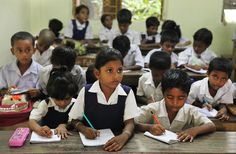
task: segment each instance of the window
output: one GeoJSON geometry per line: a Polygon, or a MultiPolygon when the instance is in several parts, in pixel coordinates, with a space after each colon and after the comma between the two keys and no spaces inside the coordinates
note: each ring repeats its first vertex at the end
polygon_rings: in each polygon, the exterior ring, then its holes
{"type": "Polygon", "coordinates": [[[223,7],[222,18],[222,22],[225,23],[229,23],[236,22],[236,17],[235,19],[236,15],[236,0],[224,0],[223,3],[223,7]]]}

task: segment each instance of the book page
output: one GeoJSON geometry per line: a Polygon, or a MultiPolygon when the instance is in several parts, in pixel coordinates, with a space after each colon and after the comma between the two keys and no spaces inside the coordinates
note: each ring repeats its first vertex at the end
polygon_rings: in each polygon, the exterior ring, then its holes
{"type": "Polygon", "coordinates": [[[205,106],[204,108],[200,108],[198,109],[199,111],[200,112],[208,117],[215,117],[217,115],[218,111],[214,109],[213,108],[210,112],[205,106]]]}
{"type": "Polygon", "coordinates": [[[43,137],[39,135],[33,131],[31,136],[30,143],[43,143],[54,142],[58,142],[62,139],[61,138],[54,134],[54,129],[51,129],[52,132],[53,130],[53,134],[51,138],[43,137]]]}
{"type": "Polygon", "coordinates": [[[80,132],[79,131],[80,137],[84,146],[99,146],[103,145],[109,140],[114,137],[114,135],[112,131],[110,130],[112,129],[102,129],[97,131],[101,132],[100,133],[100,136],[95,138],[96,139],[88,139],[80,132]]]}
{"type": "Polygon", "coordinates": [[[166,130],[165,129],[165,133],[161,135],[155,136],[157,135],[154,135],[147,131],[144,133],[144,135],[152,138],[166,143],[171,144],[178,142],[177,135],[176,133],[166,130]]]}

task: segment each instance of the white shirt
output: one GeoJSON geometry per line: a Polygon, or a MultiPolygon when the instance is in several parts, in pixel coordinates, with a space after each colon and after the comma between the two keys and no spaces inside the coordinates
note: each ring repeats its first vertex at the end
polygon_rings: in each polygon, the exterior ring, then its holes
{"type": "Polygon", "coordinates": [[[102,30],[101,31],[100,29],[99,36],[100,41],[106,40],[111,41],[112,40],[114,35],[115,35],[116,30],[112,28],[110,29],[109,29],[105,27],[104,26],[102,30]]]}
{"type": "MultiPolygon", "coordinates": [[[[46,93],[47,95],[46,86],[47,84],[49,79],[50,73],[53,68],[53,66],[51,65],[49,65],[43,68],[42,69],[39,74],[39,87],[45,95],[46,93]]],[[[78,65],[74,65],[73,69],[71,71],[72,75],[75,76],[76,83],[78,84],[78,92],[83,88],[86,83],[85,74],[82,68],[78,65]]]]}
{"type": "MultiPolygon", "coordinates": [[[[149,35],[145,32],[144,32],[141,34],[142,35],[140,36],[145,35],[145,39],[147,40],[151,40],[149,41],[153,40],[153,37],[155,37],[155,43],[160,43],[161,36],[158,32],[156,35],[152,35],[148,36],[149,35]]],[[[140,37],[140,42],[142,39],[142,37],[140,37]]]]}
{"type": "Polygon", "coordinates": [[[29,119],[33,119],[37,121],[43,120],[41,119],[45,116],[46,116],[49,107],[54,107],[55,110],[59,112],[67,112],[67,111],[70,107],[71,106],[74,104],[72,103],[76,101],[76,100],[72,98],[71,102],[65,107],[67,108],[62,109],[64,108],[58,108],[60,107],[56,105],[54,101],[51,97],[49,97],[49,101],[48,103],[44,100],[39,103],[37,107],[38,108],[35,108],[31,111],[29,119]]]}
{"type": "Polygon", "coordinates": [[[129,66],[133,66],[137,65],[143,67],[144,67],[144,60],[140,50],[138,46],[136,45],[132,45],[131,44],[130,49],[125,57],[123,58],[124,64],[125,67],[129,66]]]}
{"type": "Polygon", "coordinates": [[[152,76],[151,72],[146,72],[148,73],[144,73],[139,79],[137,90],[137,96],[143,96],[147,98],[154,97],[155,102],[156,101],[159,101],[163,99],[163,96],[161,88],[161,83],[159,83],[157,87],[155,87],[152,76]]]}
{"type": "MultiPolygon", "coordinates": [[[[105,105],[110,105],[117,104],[118,98],[119,95],[126,96],[127,96],[125,104],[124,115],[123,117],[124,121],[135,117],[138,115],[137,112],[137,106],[134,94],[132,90],[131,89],[128,95],[127,95],[125,91],[123,89],[120,84],[117,86],[115,90],[110,97],[108,101],[107,103],[107,101],[104,94],[101,89],[99,83],[99,81],[96,81],[91,87],[88,92],[97,93],[98,104],[99,103],[105,105]]],[[[82,120],[83,119],[84,107],[85,103],[84,100],[85,92],[85,88],[83,88],[80,92],[78,96],[77,100],[71,110],[69,114],[69,121],[71,121],[73,119],[78,119],[82,120]]]]}
{"type": "MultiPolygon", "coordinates": [[[[68,25],[68,27],[66,27],[64,34],[65,37],[72,38],[73,34],[73,26],[72,21],[71,19],[68,25]]],[[[86,30],[85,37],[85,39],[92,39],[93,37],[92,29],[91,24],[91,23],[90,21],[86,30]]],[[[77,29],[80,30],[84,29],[86,27],[86,23],[81,24],[77,19],[76,21],[77,29]]]]}
{"type": "Polygon", "coordinates": [[[190,47],[188,48],[182,52],[179,53],[178,64],[178,66],[186,64],[194,65],[198,65],[202,66],[207,65],[211,62],[210,61],[216,57],[217,57],[215,53],[209,49],[208,48],[199,55],[196,54],[193,48],[194,47],[190,47]],[[200,57],[200,58],[197,57],[201,56],[200,57]]]}
{"type": "Polygon", "coordinates": [[[7,88],[12,87],[10,86],[15,86],[20,89],[38,88],[39,80],[39,73],[42,68],[42,66],[33,60],[30,66],[22,76],[21,73],[17,65],[17,61],[15,59],[15,61],[9,64],[6,64],[0,71],[0,89],[7,88]]]}
{"type": "Polygon", "coordinates": [[[32,59],[33,59],[41,65],[43,66],[47,66],[47,65],[51,64],[50,60],[52,53],[52,52],[54,48],[55,47],[51,46],[41,54],[38,50],[36,50],[32,57],[32,59]]]}
{"type": "MultiPolygon", "coordinates": [[[[155,52],[162,51],[162,48],[158,48],[160,49],[152,49],[151,52],[150,50],[146,56],[145,55],[144,62],[145,64],[149,64],[150,59],[151,55],[155,52]]],[[[173,64],[177,64],[178,60],[178,58],[177,53],[176,55],[173,51],[170,56],[171,58],[171,63],[173,64]]]]}
{"type": "Polygon", "coordinates": [[[145,106],[142,106],[139,110],[139,116],[135,118],[135,122],[150,124],[154,123],[151,111],[157,116],[162,126],[166,129],[175,132],[179,132],[185,130],[189,128],[198,126],[209,123],[212,123],[207,117],[199,112],[197,108],[189,104],[185,103],[183,107],[179,110],[171,124],[170,121],[168,117],[168,114],[166,108],[165,101],[164,99],[160,101],[159,102],[151,103],[145,106]]]}
{"type": "Polygon", "coordinates": [[[217,104],[221,103],[226,104],[232,104],[233,102],[233,96],[234,88],[232,83],[230,79],[225,83],[223,87],[219,88],[215,96],[213,97],[210,95],[208,85],[208,77],[207,77],[203,79],[195,82],[191,85],[191,88],[188,97],[188,103],[192,104],[196,99],[200,101],[200,102],[204,102],[204,98],[208,103],[214,104],[212,103],[217,104]]]}

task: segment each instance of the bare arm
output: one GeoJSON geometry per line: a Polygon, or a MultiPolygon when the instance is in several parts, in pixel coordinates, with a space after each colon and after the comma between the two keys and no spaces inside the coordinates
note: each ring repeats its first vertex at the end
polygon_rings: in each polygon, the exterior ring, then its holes
{"type": "Polygon", "coordinates": [[[29,122],[29,126],[31,130],[35,131],[38,135],[47,137],[51,137],[52,136],[52,132],[48,126],[42,126],[42,127],[38,124],[36,120],[32,119],[30,119],[29,122]]]}

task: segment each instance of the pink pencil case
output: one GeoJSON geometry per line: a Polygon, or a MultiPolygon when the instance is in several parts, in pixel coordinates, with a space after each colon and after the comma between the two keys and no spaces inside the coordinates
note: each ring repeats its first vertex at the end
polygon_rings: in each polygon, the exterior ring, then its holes
{"type": "Polygon", "coordinates": [[[12,135],[9,140],[9,146],[15,147],[19,147],[23,146],[24,143],[26,139],[30,132],[30,129],[28,128],[17,128],[12,135]]]}

